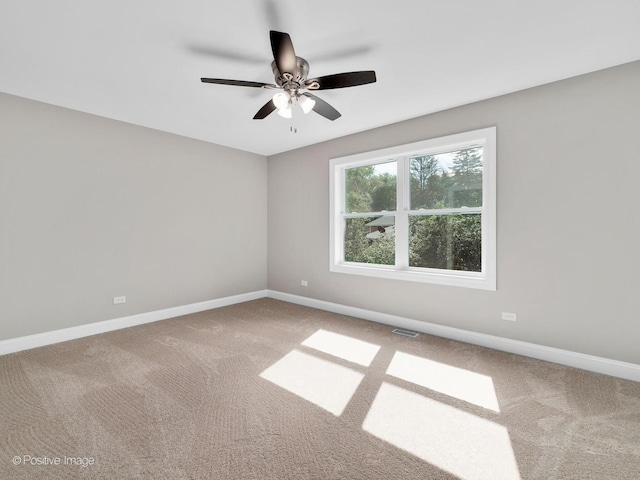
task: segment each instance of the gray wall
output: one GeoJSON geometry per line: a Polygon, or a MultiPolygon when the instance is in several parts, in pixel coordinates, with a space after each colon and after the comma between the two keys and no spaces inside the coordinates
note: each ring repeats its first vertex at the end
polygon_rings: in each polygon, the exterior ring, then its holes
{"type": "Polygon", "coordinates": [[[640,61],[477,103],[274,156],[268,158],[269,215],[268,286],[274,290],[543,345],[640,364],[640,326],[638,310],[640,284],[638,252],[640,243],[638,206],[640,167],[638,140],[640,129],[640,61]],[[498,287],[495,292],[373,278],[329,272],[329,159],[493,125],[497,126],[498,146],[497,269],[498,287]],[[517,312],[517,323],[500,320],[500,311],[517,312]],[[300,287],[301,278],[309,282],[309,287],[300,287]]]}
{"type": "Polygon", "coordinates": [[[0,93],[0,340],[259,290],[266,288],[267,161],[264,157],[19,98],[0,93]],[[127,304],[112,305],[113,296],[127,295],[127,304]]]}

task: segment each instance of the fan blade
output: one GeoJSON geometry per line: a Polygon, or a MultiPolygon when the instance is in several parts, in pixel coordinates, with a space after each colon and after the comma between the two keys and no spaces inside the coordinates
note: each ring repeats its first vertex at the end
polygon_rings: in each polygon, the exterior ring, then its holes
{"type": "Polygon", "coordinates": [[[296,71],[297,62],[295,53],[292,42],[288,34],[271,30],[270,33],[270,38],[274,59],[280,74],[288,73],[294,75],[296,71]]]}
{"type": "Polygon", "coordinates": [[[276,107],[272,100],[269,100],[256,114],[253,118],[254,119],[264,119],[276,109],[276,107]]]}
{"type": "Polygon", "coordinates": [[[302,94],[303,95],[310,98],[316,102],[313,108],[314,111],[324,117],[332,121],[333,121],[340,117],[341,115],[337,110],[328,103],[316,96],[307,92],[302,94]]]}
{"type": "Polygon", "coordinates": [[[237,86],[251,87],[264,88],[278,88],[276,85],[259,82],[248,81],[234,80],[225,79],[205,78],[201,78],[202,83],[208,83],[228,85],[237,86]]]}
{"type": "Polygon", "coordinates": [[[376,78],[375,71],[360,71],[354,72],[343,73],[325,76],[312,79],[306,81],[307,88],[318,90],[322,90],[342,88],[362,85],[376,82],[376,78]]]}

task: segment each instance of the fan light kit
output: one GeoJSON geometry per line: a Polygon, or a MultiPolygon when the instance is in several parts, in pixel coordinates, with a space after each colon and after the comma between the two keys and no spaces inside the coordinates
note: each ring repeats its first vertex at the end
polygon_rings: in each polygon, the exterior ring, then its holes
{"type": "Polygon", "coordinates": [[[293,98],[287,91],[285,91],[274,94],[272,101],[278,111],[279,115],[285,118],[292,118],[292,107],[294,102],[298,104],[305,114],[307,114],[312,111],[316,103],[316,101],[309,97],[299,94],[293,98]]]}
{"type": "Polygon", "coordinates": [[[276,109],[281,117],[290,119],[293,115],[293,107],[296,103],[305,114],[314,111],[332,122],[342,115],[333,107],[323,100],[309,92],[309,90],[328,90],[363,85],[376,82],[376,76],[374,71],[360,71],[337,74],[308,79],[309,65],[305,59],[296,56],[290,36],[284,32],[270,31],[271,44],[274,60],[271,65],[275,80],[275,84],[270,84],[259,82],[211,78],[201,78],[202,83],[208,83],[280,90],[259,110],[253,118],[259,120],[264,119],[276,109]]]}

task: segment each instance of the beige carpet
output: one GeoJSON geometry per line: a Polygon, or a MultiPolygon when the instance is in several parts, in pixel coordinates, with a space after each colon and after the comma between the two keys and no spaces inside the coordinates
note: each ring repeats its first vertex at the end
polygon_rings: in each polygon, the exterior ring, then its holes
{"type": "Polygon", "coordinates": [[[0,357],[0,479],[137,479],[387,479],[640,479],[640,384],[425,335],[412,339],[392,334],[390,327],[268,299],[264,299],[0,357]]]}

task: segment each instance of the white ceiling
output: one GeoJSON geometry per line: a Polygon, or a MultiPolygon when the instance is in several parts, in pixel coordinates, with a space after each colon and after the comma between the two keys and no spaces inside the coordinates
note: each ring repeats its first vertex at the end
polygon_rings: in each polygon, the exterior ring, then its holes
{"type": "Polygon", "coordinates": [[[394,0],[390,1],[352,0],[240,0],[229,2],[194,0],[0,0],[0,91],[85,112],[262,154],[269,155],[549,82],[640,59],[640,0],[394,0]],[[200,83],[201,76],[273,83],[269,29],[290,33],[297,55],[310,61],[310,77],[359,70],[376,70],[378,80],[375,84],[317,93],[344,115],[334,123],[312,112],[305,116],[299,109],[295,118],[298,133],[289,133],[290,121],[273,114],[261,121],[251,119],[274,91],[200,83]]]}

